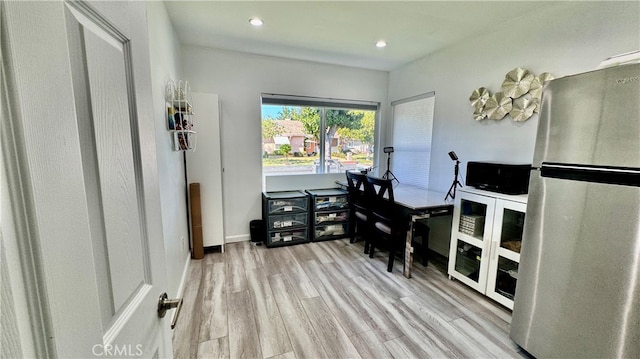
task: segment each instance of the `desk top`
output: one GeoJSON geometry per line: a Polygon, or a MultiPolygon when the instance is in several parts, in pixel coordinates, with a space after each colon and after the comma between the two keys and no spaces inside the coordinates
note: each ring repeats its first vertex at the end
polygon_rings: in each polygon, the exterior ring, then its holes
{"type": "MultiPolygon", "coordinates": [[[[434,191],[411,185],[399,183],[393,188],[395,202],[411,210],[423,210],[438,207],[446,207],[453,206],[453,201],[445,201],[444,199],[447,194],[435,191],[434,191]]],[[[346,180],[344,181],[336,181],[336,183],[345,188],[348,186],[346,180]]]]}
{"type": "Polygon", "coordinates": [[[412,210],[422,210],[437,207],[453,206],[453,202],[443,200],[447,194],[410,185],[399,184],[393,189],[395,202],[412,210]]]}

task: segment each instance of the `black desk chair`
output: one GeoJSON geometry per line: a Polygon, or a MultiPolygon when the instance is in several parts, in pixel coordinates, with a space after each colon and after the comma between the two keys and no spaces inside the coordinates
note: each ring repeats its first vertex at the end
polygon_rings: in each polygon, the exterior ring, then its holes
{"type": "Polygon", "coordinates": [[[395,204],[393,192],[392,180],[367,176],[368,187],[366,193],[370,200],[371,216],[370,223],[372,234],[372,239],[369,250],[369,257],[373,258],[375,248],[383,246],[387,248],[389,252],[387,271],[392,271],[396,252],[401,252],[405,245],[407,231],[408,229],[408,221],[404,211],[395,204]]]}
{"type": "Polygon", "coordinates": [[[355,243],[357,235],[365,240],[365,244],[364,253],[368,253],[370,241],[370,236],[368,228],[368,221],[370,216],[370,212],[366,194],[365,193],[365,188],[367,184],[366,175],[360,172],[354,172],[347,170],[346,175],[348,186],[348,190],[350,197],[351,214],[350,219],[350,242],[355,243]]]}

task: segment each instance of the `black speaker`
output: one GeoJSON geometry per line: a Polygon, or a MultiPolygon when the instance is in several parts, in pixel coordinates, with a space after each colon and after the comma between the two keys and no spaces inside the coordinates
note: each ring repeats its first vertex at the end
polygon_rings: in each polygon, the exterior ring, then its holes
{"type": "Polygon", "coordinates": [[[264,220],[261,219],[257,220],[250,220],[250,230],[251,242],[255,244],[259,245],[265,240],[266,236],[266,231],[265,224],[264,220]]]}

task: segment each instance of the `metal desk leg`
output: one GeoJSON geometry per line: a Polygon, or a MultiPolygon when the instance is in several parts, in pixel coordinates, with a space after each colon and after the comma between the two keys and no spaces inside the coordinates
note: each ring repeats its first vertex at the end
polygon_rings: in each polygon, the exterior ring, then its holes
{"type": "Polygon", "coordinates": [[[406,237],[406,242],[404,260],[403,275],[408,278],[411,278],[411,269],[413,261],[413,255],[414,249],[412,245],[412,237],[413,229],[415,221],[414,220],[414,216],[411,216],[411,220],[409,226],[406,237]]]}
{"type": "Polygon", "coordinates": [[[413,259],[414,249],[412,245],[413,233],[415,223],[419,220],[423,219],[430,218],[430,214],[426,213],[421,214],[417,214],[411,215],[408,232],[407,230],[405,253],[403,271],[403,275],[408,278],[411,278],[411,268],[413,263],[413,259]]]}
{"type": "Polygon", "coordinates": [[[427,225],[425,230],[422,234],[422,242],[421,246],[422,252],[421,250],[422,265],[427,268],[428,264],[429,248],[429,243],[430,229],[427,225]]]}
{"type": "Polygon", "coordinates": [[[421,263],[424,267],[428,266],[428,246],[429,242],[430,228],[428,224],[420,222],[416,222],[414,226],[414,231],[418,232],[422,239],[422,243],[420,245],[421,263]]]}

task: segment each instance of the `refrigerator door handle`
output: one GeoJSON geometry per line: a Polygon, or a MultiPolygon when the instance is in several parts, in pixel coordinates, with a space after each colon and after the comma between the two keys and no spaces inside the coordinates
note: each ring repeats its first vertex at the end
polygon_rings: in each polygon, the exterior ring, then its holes
{"type": "Polygon", "coordinates": [[[640,187],[640,168],[611,167],[591,165],[579,165],[567,164],[549,163],[543,162],[540,171],[542,177],[600,183],[622,185],[640,187]]]}

